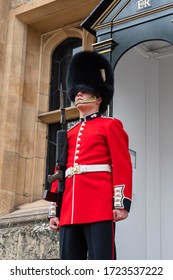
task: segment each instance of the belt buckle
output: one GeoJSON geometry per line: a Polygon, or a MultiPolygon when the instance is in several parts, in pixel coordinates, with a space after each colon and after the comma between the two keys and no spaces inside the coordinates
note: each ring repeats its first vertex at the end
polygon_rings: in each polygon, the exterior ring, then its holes
{"type": "Polygon", "coordinates": [[[80,174],[80,165],[77,165],[73,167],[72,168],[71,176],[74,176],[76,174],[80,174]]]}

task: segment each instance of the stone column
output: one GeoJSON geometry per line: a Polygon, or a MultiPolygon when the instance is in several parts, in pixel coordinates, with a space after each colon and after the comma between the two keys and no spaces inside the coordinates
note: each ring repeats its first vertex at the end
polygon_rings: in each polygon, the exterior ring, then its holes
{"type": "Polygon", "coordinates": [[[16,184],[17,164],[18,158],[19,140],[21,115],[23,88],[24,70],[25,60],[26,38],[27,30],[26,25],[13,16],[8,15],[7,6],[7,1],[0,0],[0,17],[2,17],[0,24],[4,26],[2,34],[4,30],[3,38],[0,38],[0,42],[3,47],[1,51],[4,51],[3,64],[3,84],[0,85],[2,89],[1,91],[0,104],[1,108],[0,113],[0,215],[10,212],[14,208],[16,184]]]}

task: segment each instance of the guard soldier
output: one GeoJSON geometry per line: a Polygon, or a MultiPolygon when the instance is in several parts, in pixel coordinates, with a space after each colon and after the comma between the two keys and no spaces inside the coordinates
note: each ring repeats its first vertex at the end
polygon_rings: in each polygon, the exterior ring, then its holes
{"type": "MultiPolygon", "coordinates": [[[[130,157],[128,149],[128,136],[124,129],[120,120],[114,118],[102,117],[112,99],[114,91],[114,83],[113,72],[110,64],[104,56],[95,52],[87,51],[83,51],[74,55],[69,66],[67,78],[67,90],[70,100],[74,102],[80,114],[80,121],[68,131],[68,146],[67,161],[65,177],[65,190],[63,196],[60,221],[58,217],[51,216],[50,223],[50,227],[55,230],[60,229],[60,258],[63,260],[76,260],[80,259],[107,260],[115,259],[115,223],[127,218],[131,205],[132,189],[132,169],[130,157]]],[[[51,191],[56,192],[58,184],[56,180],[52,185],[51,191]]]]}

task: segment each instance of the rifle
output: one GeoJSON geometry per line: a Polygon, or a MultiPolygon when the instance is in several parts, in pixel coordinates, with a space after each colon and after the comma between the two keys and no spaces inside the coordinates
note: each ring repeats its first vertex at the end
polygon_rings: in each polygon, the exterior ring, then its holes
{"type": "Polygon", "coordinates": [[[55,215],[56,215],[60,218],[61,207],[62,205],[62,200],[64,191],[65,181],[65,175],[67,156],[67,128],[65,112],[63,94],[62,87],[62,83],[60,86],[60,106],[61,114],[60,118],[61,130],[58,130],[56,134],[56,161],[55,170],[56,172],[52,175],[48,175],[48,181],[51,185],[54,181],[58,180],[58,190],[56,193],[52,192],[49,190],[45,190],[43,194],[44,199],[53,203],[54,201],[54,206],[52,205],[52,209],[53,207],[55,208],[55,203],[59,204],[58,205],[57,210],[56,212],[54,208],[53,210],[55,215]]]}

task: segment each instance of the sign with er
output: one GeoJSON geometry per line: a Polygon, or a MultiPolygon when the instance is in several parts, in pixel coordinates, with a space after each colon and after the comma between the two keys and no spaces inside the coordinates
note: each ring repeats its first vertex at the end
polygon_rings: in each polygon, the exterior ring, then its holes
{"type": "Polygon", "coordinates": [[[151,7],[151,1],[153,0],[138,0],[137,3],[138,10],[140,10],[146,8],[151,7]]]}

